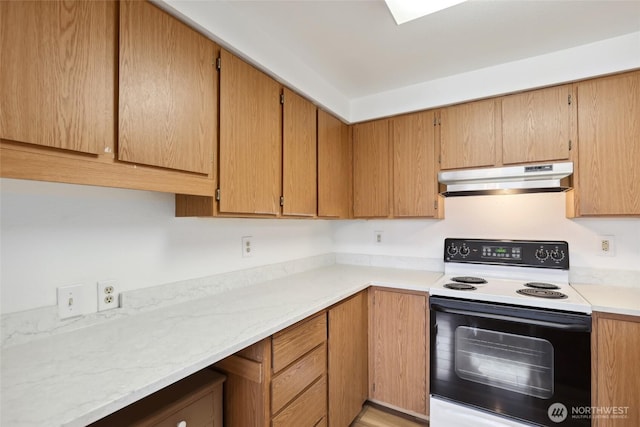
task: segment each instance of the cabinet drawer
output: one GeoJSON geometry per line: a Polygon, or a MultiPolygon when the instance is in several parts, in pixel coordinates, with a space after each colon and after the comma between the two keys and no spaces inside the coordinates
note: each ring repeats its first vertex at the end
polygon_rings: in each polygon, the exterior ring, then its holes
{"type": "Polygon", "coordinates": [[[303,323],[289,328],[273,336],[272,347],[273,356],[272,361],[273,373],[278,372],[320,344],[326,341],[327,332],[326,313],[313,318],[303,323]]]}
{"type": "MultiPolygon", "coordinates": [[[[218,426],[222,427],[222,423],[218,424],[214,423],[214,416],[217,415],[221,418],[222,414],[220,410],[215,415],[214,406],[214,400],[213,393],[209,393],[200,399],[161,420],[148,425],[158,427],[174,427],[178,426],[180,422],[185,422],[187,427],[209,427],[218,426]]],[[[147,425],[145,422],[141,425],[147,425]]]]}
{"type": "Polygon", "coordinates": [[[91,425],[90,427],[110,427],[117,426],[140,427],[175,427],[182,421],[186,422],[186,427],[222,427],[222,390],[225,376],[209,369],[205,369],[149,396],[91,425]]]}
{"type": "Polygon", "coordinates": [[[294,363],[272,379],[271,388],[272,386],[272,413],[275,414],[298,394],[319,377],[325,373],[327,364],[326,359],[326,345],[322,345],[294,363]]]}
{"type": "Polygon", "coordinates": [[[319,424],[322,425],[321,419],[326,416],[327,405],[326,392],[327,388],[326,377],[324,375],[306,391],[296,399],[272,420],[272,427],[289,427],[293,426],[300,427],[313,427],[319,424]]]}

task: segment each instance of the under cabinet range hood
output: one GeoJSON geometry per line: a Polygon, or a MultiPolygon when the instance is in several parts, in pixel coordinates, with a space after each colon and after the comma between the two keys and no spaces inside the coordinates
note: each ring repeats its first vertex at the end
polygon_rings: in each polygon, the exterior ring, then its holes
{"type": "Polygon", "coordinates": [[[446,197],[476,195],[499,194],[534,193],[545,192],[557,192],[569,190],[568,178],[573,172],[573,162],[562,162],[560,163],[553,163],[492,168],[445,171],[438,172],[438,182],[446,186],[446,190],[440,193],[446,197]]]}

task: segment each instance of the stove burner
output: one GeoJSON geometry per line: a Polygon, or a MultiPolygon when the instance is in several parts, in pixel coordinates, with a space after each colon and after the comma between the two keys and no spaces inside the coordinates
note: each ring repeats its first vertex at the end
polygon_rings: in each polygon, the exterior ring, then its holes
{"type": "Polygon", "coordinates": [[[516,292],[519,294],[529,296],[545,298],[554,299],[566,299],[567,295],[563,294],[563,293],[551,290],[543,289],[527,288],[525,289],[518,289],[516,292]]]}
{"type": "Polygon", "coordinates": [[[524,284],[525,287],[533,288],[537,289],[554,290],[560,289],[560,287],[556,285],[548,283],[540,282],[529,282],[524,284]]]}
{"type": "Polygon", "coordinates": [[[488,282],[485,279],[477,277],[467,276],[461,276],[457,277],[452,277],[451,280],[455,282],[469,284],[484,284],[488,282]]]}
{"type": "Polygon", "coordinates": [[[469,284],[463,283],[448,283],[443,286],[446,288],[457,290],[470,291],[478,289],[476,287],[469,284]]]}

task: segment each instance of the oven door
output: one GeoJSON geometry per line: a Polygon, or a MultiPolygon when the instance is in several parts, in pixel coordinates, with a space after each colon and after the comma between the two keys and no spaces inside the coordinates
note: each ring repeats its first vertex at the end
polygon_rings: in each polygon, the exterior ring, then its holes
{"type": "Polygon", "coordinates": [[[591,319],[589,315],[433,296],[430,300],[431,346],[431,371],[430,388],[433,395],[449,401],[528,423],[540,425],[554,425],[561,422],[573,425],[590,425],[590,419],[581,417],[577,408],[590,406],[590,388],[591,382],[590,343],[591,319]]]}

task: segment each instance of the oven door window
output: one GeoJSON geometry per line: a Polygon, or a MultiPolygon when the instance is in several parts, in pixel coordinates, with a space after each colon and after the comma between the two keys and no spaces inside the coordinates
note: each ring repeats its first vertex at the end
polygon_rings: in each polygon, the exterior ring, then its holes
{"type": "Polygon", "coordinates": [[[538,338],[488,330],[472,327],[460,326],[455,329],[455,371],[458,376],[463,379],[543,399],[550,399],[554,393],[554,374],[553,370],[554,356],[553,345],[547,340],[538,338]]]}

